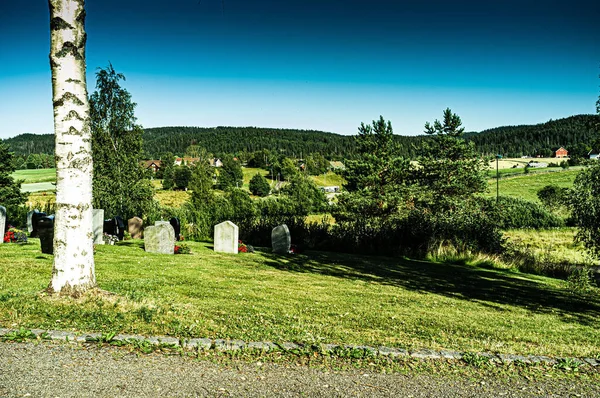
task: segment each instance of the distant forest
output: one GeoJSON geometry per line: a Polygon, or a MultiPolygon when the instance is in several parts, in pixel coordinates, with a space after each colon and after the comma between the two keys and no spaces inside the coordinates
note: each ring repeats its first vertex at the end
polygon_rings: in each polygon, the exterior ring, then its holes
{"type": "MultiPolygon", "coordinates": [[[[219,127],[211,128],[189,127],[162,127],[144,129],[144,156],[149,159],[156,159],[168,151],[180,156],[184,154],[189,145],[197,145],[218,156],[226,153],[239,154],[245,152],[253,152],[265,149],[292,157],[299,158],[312,153],[319,153],[331,160],[351,158],[355,152],[354,137],[312,130],[277,129],[253,127],[219,127]]],[[[533,156],[537,155],[550,156],[553,150],[561,146],[572,152],[581,152],[590,147],[598,135],[591,126],[600,117],[596,115],[578,115],[535,125],[505,126],[487,130],[477,133],[471,132],[465,134],[465,138],[474,142],[479,152],[485,155],[501,154],[506,157],[533,156]]],[[[2,141],[17,155],[26,156],[33,154],[54,154],[54,136],[50,134],[40,135],[22,134],[2,141]]],[[[401,155],[410,158],[414,158],[419,155],[419,151],[426,136],[398,136],[394,136],[399,146],[401,155]]]]}

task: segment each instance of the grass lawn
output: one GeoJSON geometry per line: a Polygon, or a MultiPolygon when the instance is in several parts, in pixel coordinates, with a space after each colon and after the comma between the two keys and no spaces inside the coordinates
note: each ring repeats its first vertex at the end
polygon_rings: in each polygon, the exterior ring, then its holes
{"type": "MultiPolygon", "coordinates": [[[[562,187],[571,188],[579,170],[568,170],[562,171],[540,173],[520,174],[518,176],[507,178],[501,178],[499,182],[499,191],[501,196],[517,197],[534,202],[539,202],[537,192],[546,185],[555,185],[562,187]]],[[[486,195],[492,197],[496,197],[496,179],[489,179],[488,184],[489,190],[486,195]]]]}
{"type": "Polygon", "coordinates": [[[365,344],[403,347],[567,356],[600,356],[600,294],[597,290],[587,297],[567,292],[564,281],[503,271],[410,260],[316,252],[301,255],[277,256],[267,253],[228,255],[212,252],[211,244],[188,242],[194,254],[170,256],[144,253],[141,241],[129,241],[113,246],[98,246],[96,256],[96,274],[100,288],[115,293],[111,296],[90,296],[79,299],[56,299],[40,294],[50,280],[53,256],[41,254],[38,241],[33,239],[26,245],[0,244],[0,327],[17,327],[58,329],[237,339],[252,341],[266,340],[280,342],[365,344]]]}
{"type": "Polygon", "coordinates": [[[339,186],[341,190],[345,181],[342,176],[330,171],[325,174],[315,176],[311,176],[311,177],[317,186],[339,186]]]}
{"type": "Polygon", "coordinates": [[[55,167],[50,169],[33,169],[17,170],[10,175],[16,180],[24,180],[24,183],[52,182],[56,182],[56,171],[55,167]]]}

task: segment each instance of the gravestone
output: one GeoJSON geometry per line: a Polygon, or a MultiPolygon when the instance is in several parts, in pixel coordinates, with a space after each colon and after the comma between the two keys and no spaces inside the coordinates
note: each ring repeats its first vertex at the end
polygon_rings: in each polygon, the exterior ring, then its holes
{"type": "Polygon", "coordinates": [[[215,225],[214,230],[214,251],[218,252],[236,254],[238,253],[238,243],[239,231],[238,226],[230,221],[225,221],[225,222],[215,225]]]}
{"type": "Polygon", "coordinates": [[[142,234],[143,220],[140,218],[136,216],[128,220],[128,231],[131,236],[132,239],[140,239],[142,238],[142,234]]]}
{"type": "Polygon", "coordinates": [[[119,215],[111,219],[104,220],[103,225],[103,232],[109,235],[117,236],[118,240],[123,240],[124,236],[125,226],[123,220],[119,215]]]}
{"type": "Polygon", "coordinates": [[[0,241],[0,243],[3,243],[5,231],[6,223],[6,208],[2,206],[0,206],[0,231],[2,235],[0,241]]]}
{"type": "Polygon", "coordinates": [[[178,241],[180,236],[180,229],[181,231],[180,223],[179,219],[175,217],[172,217],[169,222],[173,227],[174,228],[175,236],[175,240],[178,241]]]}
{"type": "Polygon", "coordinates": [[[49,216],[45,216],[39,219],[37,225],[37,229],[40,240],[41,248],[41,252],[45,254],[53,254],[53,248],[54,226],[54,215],[49,216]]]}
{"type": "Polygon", "coordinates": [[[150,226],[144,229],[144,243],[145,251],[151,253],[174,254],[174,242],[175,236],[173,227],[167,222],[157,222],[156,226],[150,226]]]}
{"type": "Polygon", "coordinates": [[[115,234],[118,238],[121,242],[124,238],[125,226],[124,221],[120,216],[116,216],[114,217],[116,229],[115,230],[116,234],[115,234]]]}
{"type": "Polygon", "coordinates": [[[38,223],[41,218],[46,217],[46,213],[40,212],[34,212],[32,215],[32,232],[30,233],[30,237],[37,237],[38,235],[38,223]]]}
{"type": "Polygon", "coordinates": [[[93,234],[94,238],[93,243],[96,244],[104,244],[103,234],[104,220],[104,209],[94,209],[92,214],[93,218],[92,222],[93,226],[93,234]]]}
{"type": "Polygon", "coordinates": [[[33,210],[28,212],[27,215],[27,231],[30,236],[33,231],[33,217],[34,213],[39,213],[39,210],[35,209],[33,210]]]}
{"type": "Polygon", "coordinates": [[[278,254],[285,254],[289,253],[291,245],[291,238],[288,226],[285,224],[283,224],[273,228],[271,236],[272,242],[272,252],[278,254]]]}

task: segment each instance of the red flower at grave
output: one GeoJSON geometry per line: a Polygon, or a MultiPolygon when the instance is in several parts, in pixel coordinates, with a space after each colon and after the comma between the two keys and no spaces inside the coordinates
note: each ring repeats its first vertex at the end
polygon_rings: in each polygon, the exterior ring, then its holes
{"type": "Polygon", "coordinates": [[[238,252],[247,253],[248,251],[247,245],[242,242],[242,240],[239,240],[238,243],[238,252]]]}

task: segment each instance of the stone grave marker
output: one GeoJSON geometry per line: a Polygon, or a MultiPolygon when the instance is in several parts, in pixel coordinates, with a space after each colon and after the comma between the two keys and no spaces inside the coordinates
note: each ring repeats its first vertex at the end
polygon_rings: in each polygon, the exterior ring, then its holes
{"type": "Polygon", "coordinates": [[[131,236],[132,239],[140,239],[142,238],[143,224],[143,220],[140,218],[136,216],[128,220],[128,231],[131,236]]]}
{"type": "Polygon", "coordinates": [[[271,236],[272,242],[272,252],[278,254],[285,254],[289,253],[291,245],[291,238],[288,226],[285,224],[283,224],[273,228],[271,236]]]}
{"type": "Polygon", "coordinates": [[[35,213],[39,213],[39,210],[35,209],[33,210],[28,212],[27,215],[27,230],[28,234],[31,234],[33,230],[33,214],[35,213]]]}
{"type": "Polygon", "coordinates": [[[215,225],[214,230],[214,251],[218,252],[236,254],[238,253],[238,247],[239,231],[238,226],[230,221],[225,221],[225,222],[215,225]]]}
{"type": "Polygon", "coordinates": [[[93,219],[92,221],[93,227],[93,234],[94,238],[93,243],[96,244],[104,244],[103,234],[104,220],[104,209],[93,209],[92,215],[93,219]]]}
{"type": "Polygon", "coordinates": [[[149,226],[144,231],[144,241],[145,251],[151,253],[174,254],[174,242],[175,236],[173,227],[167,222],[158,223],[158,221],[155,226],[149,226]]]}
{"type": "Polygon", "coordinates": [[[114,218],[115,222],[115,227],[116,235],[118,238],[120,242],[124,239],[125,225],[124,220],[119,216],[115,216],[114,218]]]}
{"type": "Polygon", "coordinates": [[[172,217],[169,222],[173,226],[175,233],[175,240],[177,241],[179,240],[181,228],[180,221],[177,217],[172,217]]]}
{"type": "Polygon", "coordinates": [[[0,229],[1,235],[0,244],[3,243],[5,230],[6,224],[6,208],[2,206],[0,206],[0,229]]]}
{"type": "Polygon", "coordinates": [[[37,237],[38,235],[38,223],[40,219],[47,216],[46,213],[42,212],[34,212],[31,217],[32,217],[32,232],[30,233],[30,237],[37,237]]]}

